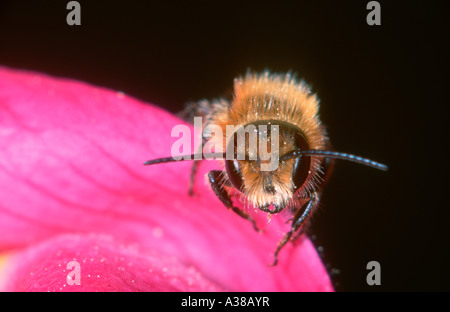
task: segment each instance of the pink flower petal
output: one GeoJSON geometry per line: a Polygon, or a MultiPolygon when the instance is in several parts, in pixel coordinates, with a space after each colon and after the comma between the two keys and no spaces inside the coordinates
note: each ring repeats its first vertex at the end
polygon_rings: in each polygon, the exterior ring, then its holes
{"type": "Polygon", "coordinates": [[[89,234],[93,233],[106,234],[123,243],[136,244],[142,249],[176,257],[180,262],[193,266],[205,276],[227,290],[240,291],[333,291],[327,272],[309,239],[301,239],[296,245],[288,244],[280,254],[278,266],[274,268],[267,266],[272,262],[273,252],[279,240],[288,227],[285,223],[287,215],[274,218],[268,223],[266,214],[259,212],[255,216],[259,225],[265,228],[265,233],[256,233],[249,223],[225,208],[205,183],[204,177],[208,170],[221,168],[217,162],[202,162],[195,189],[199,196],[195,198],[187,197],[187,191],[191,162],[184,162],[145,167],[141,164],[150,158],[169,156],[172,144],[179,138],[170,138],[172,127],[183,122],[170,114],[154,106],[144,104],[122,93],[94,87],[75,81],[51,78],[41,74],[14,71],[0,68],[0,185],[2,195],[0,206],[0,252],[34,245],[64,233],[89,234]]]}
{"type": "Polygon", "coordinates": [[[66,234],[59,236],[25,250],[12,256],[9,272],[5,279],[9,283],[3,287],[8,291],[150,291],[220,291],[221,289],[207,280],[192,266],[188,267],[179,262],[175,257],[170,257],[155,252],[145,253],[134,246],[123,245],[109,237],[96,235],[83,236],[66,234]]]}

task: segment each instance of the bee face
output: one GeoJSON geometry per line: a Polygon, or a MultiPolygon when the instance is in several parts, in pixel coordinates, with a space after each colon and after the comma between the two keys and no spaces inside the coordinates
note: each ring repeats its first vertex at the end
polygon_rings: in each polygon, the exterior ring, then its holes
{"type": "MultiPolygon", "coordinates": [[[[293,203],[296,195],[303,194],[303,190],[307,184],[305,182],[308,178],[314,180],[316,177],[309,177],[311,170],[311,159],[307,157],[302,158],[300,157],[288,159],[280,162],[280,158],[290,152],[298,150],[308,150],[309,146],[306,138],[301,129],[289,123],[275,120],[252,122],[253,130],[262,125],[266,126],[267,132],[263,133],[257,132],[258,138],[255,142],[259,145],[263,144],[267,144],[267,149],[262,149],[256,148],[252,150],[250,145],[248,132],[246,132],[245,149],[244,160],[237,160],[238,157],[225,161],[226,172],[231,183],[253,206],[258,208],[265,207],[272,205],[281,209],[293,203]],[[262,165],[273,160],[268,157],[276,157],[277,166],[275,170],[262,170],[262,165]],[[272,150],[273,145],[271,141],[272,136],[276,134],[279,144],[274,148],[278,148],[277,152],[272,150]],[[263,155],[265,151],[271,155],[263,155]]],[[[235,135],[233,135],[234,145],[235,150],[234,154],[236,157],[239,145],[235,135]]],[[[229,149],[231,144],[229,142],[226,149],[229,149]]],[[[249,128],[247,124],[244,128],[249,128]]]]}

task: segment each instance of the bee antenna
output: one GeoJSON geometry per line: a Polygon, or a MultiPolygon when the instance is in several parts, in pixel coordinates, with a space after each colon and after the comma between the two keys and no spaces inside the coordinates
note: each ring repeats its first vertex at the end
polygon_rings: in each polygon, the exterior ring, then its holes
{"type": "Polygon", "coordinates": [[[226,155],[225,153],[211,153],[207,154],[193,154],[174,157],[168,157],[155,159],[144,162],[144,165],[152,165],[156,164],[172,162],[179,161],[193,160],[212,159],[214,158],[219,159],[224,159],[226,155]]]}
{"type": "MultiPolygon", "coordinates": [[[[372,160],[358,156],[350,154],[344,153],[325,150],[302,150],[298,149],[284,155],[280,157],[280,161],[285,161],[294,158],[304,156],[312,156],[329,158],[333,158],[337,159],[346,160],[371,167],[377,169],[384,171],[388,171],[388,166],[372,160]]],[[[180,161],[192,160],[213,159],[225,159],[227,153],[210,153],[208,154],[193,154],[174,157],[170,157],[160,158],[155,159],[144,162],[144,165],[151,165],[171,162],[180,161]]]]}
{"type": "Polygon", "coordinates": [[[301,156],[313,156],[339,159],[351,161],[360,164],[384,171],[388,171],[388,166],[369,159],[354,155],[350,154],[331,151],[323,150],[301,150],[299,149],[288,153],[279,158],[282,161],[301,156]]]}

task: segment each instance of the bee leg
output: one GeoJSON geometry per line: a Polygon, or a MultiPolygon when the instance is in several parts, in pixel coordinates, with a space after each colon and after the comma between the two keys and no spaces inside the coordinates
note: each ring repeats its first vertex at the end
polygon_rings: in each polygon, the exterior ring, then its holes
{"type": "Polygon", "coordinates": [[[261,230],[257,226],[255,220],[246,212],[234,206],[230,197],[224,186],[223,180],[220,176],[224,173],[218,170],[213,170],[208,173],[208,178],[211,186],[215,194],[228,209],[230,209],[241,217],[251,222],[255,231],[259,232],[261,230]]]}
{"type": "MultiPolygon", "coordinates": [[[[193,164],[191,168],[190,178],[189,182],[188,195],[191,196],[195,196],[194,189],[195,182],[195,178],[199,163],[200,160],[196,159],[194,159],[193,164]]],[[[197,154],[201,154],[203,150],[203,148],[206,143],[206,138],[202,138],[202,143],[197,152],[197,154]]]]}
{"type": "Polygon", "coordinates": [[[304,231],[302,226],[309,217],[314,208],[317,204],[319,200],[319,196],[317,193],[313,193],[308,202],[304,205],[304,209],[298,209],[295,214],[293,218],[291,227],[290,231],[286,233],[282,240],[279,243],[275,251],[274,256],[274,260],[271,266],[276,266],[278,259],[278,255],[281,250],[298,230],[301,227],[299,234],[295,235],[295,239],[304,231]]]}
{"type": "Polygon", "coordinates": [[[193,196],[195,195],[193,190],[195,182],[195,178],[197,169],[198,168],[199,160],[194,160],[191,169],[189,184],[188,194],[189,196],[193,196]]]}

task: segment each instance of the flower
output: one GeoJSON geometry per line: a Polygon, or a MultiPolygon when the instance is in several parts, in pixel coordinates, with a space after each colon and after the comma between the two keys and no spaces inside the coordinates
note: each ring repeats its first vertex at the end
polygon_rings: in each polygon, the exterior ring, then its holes
{"type": "Polygon", "coordinates": [[[277,243],[287,229],[284,218],[274,218],[268,223],[266,213],[256,213],[255,218],[264,229],[262,233],[255,232],[250,223],[225,208],[202,178],[209,170],[220,168],[220,164],[208,160],[201,164],[195,189],[199,196],[189,197],[187,193],[191,162],[182,162],[146,167],[141,164],[148,159],[170,155],[171,144],[177,139],[170,136],[172,127],[183,122],[160,108],[139,101],[125,94],[67,79],[56,79],[42,74],[0,68],[0,290],[9,291],[333,291],[330,279],[311,241],[304,236],[295,244],[289,244],[281,251],[277,267],[270,267],[277,243]]]}

